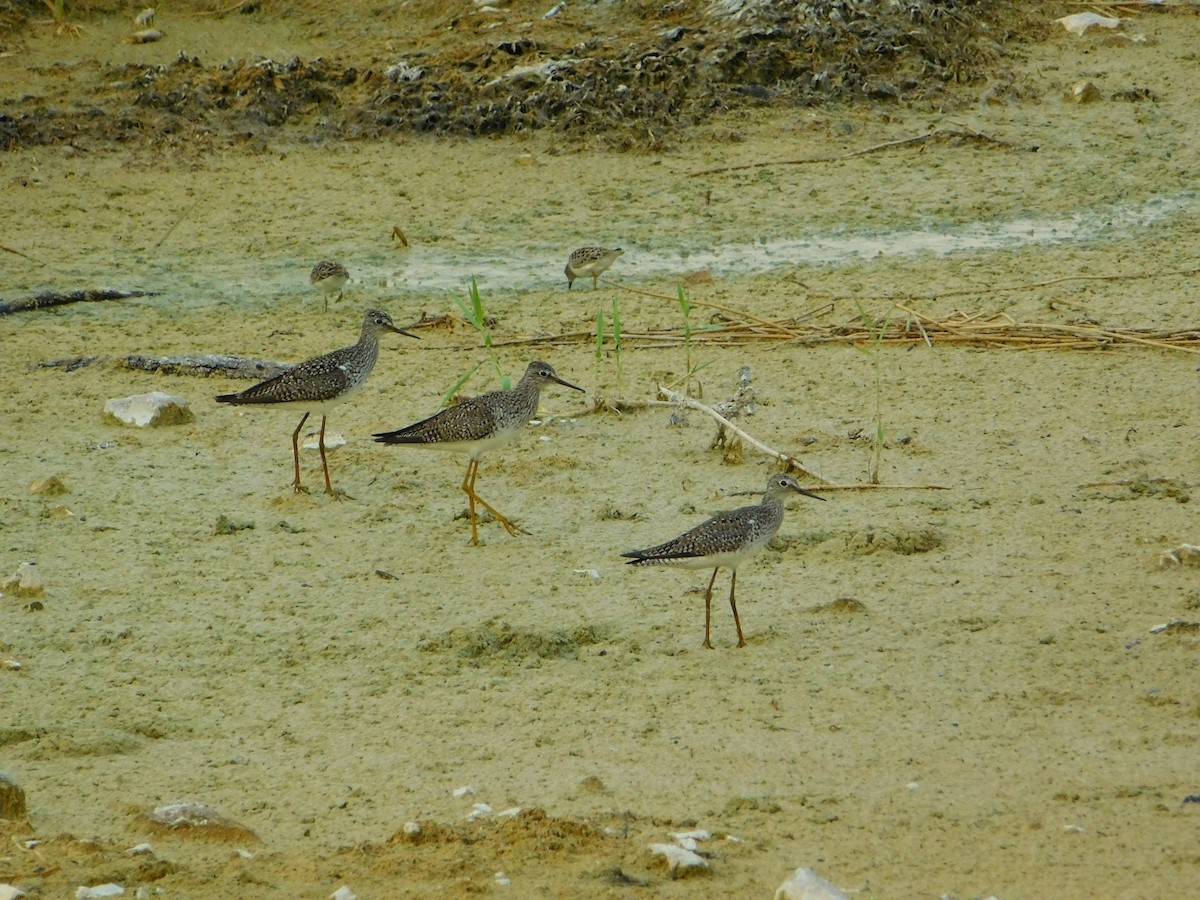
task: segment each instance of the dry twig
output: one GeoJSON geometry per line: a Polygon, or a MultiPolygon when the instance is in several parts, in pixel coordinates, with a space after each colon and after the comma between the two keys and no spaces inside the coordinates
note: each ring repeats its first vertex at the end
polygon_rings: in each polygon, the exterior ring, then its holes
{"type": "Polygon", "coordinates": [[[966,139],[1003,146],[1012,149],[1023,149],[1007,141],[998,139],[968,127],[938,129],[919,135],[887,141],[861,149],[838,154],[785,160],[762,161],[751,163],[707,169],[688,173],[688,177],[696,177],[780,165],[796,165],[840,161],[899,147],[925,143],[938,139],[966,139]]]}

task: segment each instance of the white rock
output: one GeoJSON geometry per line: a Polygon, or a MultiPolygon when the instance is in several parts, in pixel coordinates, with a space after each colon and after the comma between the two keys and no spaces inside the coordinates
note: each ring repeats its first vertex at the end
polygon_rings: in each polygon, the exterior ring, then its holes
{"type": "MultiPolygon", "coordinates": [[[[325,437],[325,445],[327,452],[334,450],[345,445],[347,441],[341,433],[327,431],[325,437]]],[[[301,446],[305,449],[310,450],[319,450],[319,432],[313,432],[306,435],[301,446]]]]}
{"type": "Polygon", "coordinates": [[[404,833],[408,835],[415,835],[420,834],[422,829],[420,823],[413,821],[409,821],[403,827],[404,833]]]}
{"type": "Polygon", "coordinates": [[[496,818],[514,818],[522,812],[522,807],[518,806],[508,808],[496,814],[496,818]]]}
{"type": "Polygon", "coordinates": [[[685,832],[671,833],[671,837],[677,842],[681,843],[686,840],[694,841],[706,841],[712,839],[709,832],[701,829],[685,832]]]}
{"type": "Polygon", "coordinates": [[[358,900],[358,896],[347,886],[343,885],[330,895],[329,900],[358,900]]]}
{"type": "Polygon", "coordinates": [[[652,854],[665,857],[670,871],[682,871],[693,868],[707,868],[708,864],[706,860],[694,852],[672,844],[650,844],[649,848],[652,854]]]}
{"type": "Polygon", "coordinates": [[[1055,20],[1071,33],[1077,35],[1082,35],[1091,27],[1115,28],[1119,27],[1121,19],[1106,17],[1090,12],[1084,12],[1063,17],[1055,20]]]}
{"type": "Polygon", "coordinates": [[[147,843],[140,843],[126,851],[126,856],[131,856],[148,855],[154,853],[151,844],[147,843]]]}
{"type": "Polygon", "coordinates": [[[183,826],[202,827],[215,820],[220,820],[221,816],[214,808],[195,801],[179,801],[158,806],[147,816],[151,821],[172,828],[183,826]]]}
{"type": "Polygon", "coordinates": [[[77,889],[75,893],[76,900],[98,900],[98,898],[103,898],[123,895],[125,891],[124,887],[115,883],[108,883],[90,887],[82,886],[77,889]]]}
{"type": "Polygon", "coordinates": [[[0,884],[0,900],[18,900],[18,898],[23,898],[28,896],[22,891],[10,884],[0,884]]]}
{"type": "Polygon", "coordinates": [[[472,820],[480,818],[484,818],[492,815],[493,809],[489,804],[483,803],[474,804],[472,812],[467,815],[468,820],[472,820]]]}
{"type": "Polygon", "coordinates": [[[495,878],[495,883],[499,886],[507,886],[511,885],[511,879],[509,879],[503,871],[497,871],[494,876],[495,878]]]}
{"type": "Polygon", "coordinates": [[[30,562],[23,562],[18,567],[15,573],[0,584],[0,592],[9,592],[18,597],[32,597],[41,595],[44,591],[44,586],[40,575],[35,564],[30,562]]]}
{"type": "Polygon", "coordinates": [[[185,399],[157,391],[151,393],[121,398],[115,398],[107,401],[104,408],[104,420],[111,424],[145,427],[185,424],[196,420],[185,399]]]}
{"type": "Polygon", "coordinates": [[[456,799],[460,799],[465,796],[475,794],[475,788],[470,785],[465,785],[454,790],[452,796],[456,799]]]}
{"type": "Polygon", "coordinates": [[[774,900],[848,900],[847,895],[832,884],[815,873],[811,868],[799,868],[775,891],[774,900]]]}

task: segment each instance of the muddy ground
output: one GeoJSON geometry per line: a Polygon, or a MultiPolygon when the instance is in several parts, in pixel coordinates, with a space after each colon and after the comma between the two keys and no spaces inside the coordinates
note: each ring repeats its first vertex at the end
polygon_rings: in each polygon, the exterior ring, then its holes
{"type": "MultiPolygon", "coordinates": [[[[35,562],[45,592],[0,597],[0,765],[25,791],[28,816],[1,825],[0,879],[47,898],[109,880],[175,897],[324,897],[345,883],[361,896],[768,896],[793,868],[809,865],[845,890],[882,897],[1126,897],[1190,895],[1200,878],[1197,759],[1200,592],[1195,568],[1156,566],[1162,552],[1200,538],[1193,506],[1198,441],[1195,346],[1080,340],[1071,348],[920,337],[889,343],[726,338],[743,324],[785,321],[835,332],[865,311],[873,322],[1006,315],[1015,323],[1174,335],[1196,327],[1199,18],[1183,8],[1126,22],[1123,38],[1030,27],[989,76],[953,85],[929,99],[866,96],[734,106],[638,143],[546,128],[498,137],[399,134],[353,139],[323,130],[319,116],[257,130],[175,128],[143,141],[76,135],[19,144],[0,157],[0,300],[95,286],[160,291],[154,296],[0,317],[5,392],[0,403],[0,580],[35,562]],[[739,609],[750,646],[736,650],[724,571],[714,587],[714,650],[702,650],[704,572],[623,567],[619,552],[670,538],[714,511],[752,501],[774,462],[749,446],[738,463],[709,448],[716,428],[701,412],[592,412],[596,398],[648,401],[693,365],[706,403],[730,396],[748,365],[757,403],[737,421],[762,443],[798,457],[827,502],[796,499],[775,544],[739,571],[739,609]],[[126,354],[230,353],[294,361],[352,342],[369,305],[405,322],[450,315],[414,340],[390,336],[367,387],[329,417],[347,443],[329,457],[340,502],[323,495],[316,452],[302,455],[307,494],[292,494],[289,435],[300,413],[219,406],[212,398],[248,382],[138,372],[118,365],[126,354]],[[500,379],[458,302],[478,274],[500,370],[512,378],[538,356],[589,392],[547,391],[540,425],[482,462],[479,492],[530,532],[516,537],[485,521],[482,547],[468,547],[461,459],[373,443],[369,435],[428,416],[472,366],[465,394],[494,388],[500,379]],[[188,399],[195,422],[143,432],[104,423],[104,401],[154,389],[188,399]],[[676,880],[647,848],[693,827],[709,830],[706,871],[676,880]],[[143,814],[178,799],[206,803],[246,830],[157,830],[143,814]],[[593,292],[588,278],[567,291],[561,268],[571,247],[594,242],[627,250],[593,292]],[[306,283],[312,263],[330,256],[352,270],[343,300],[327,309],[306,283]],[[676,289],[686,275],[697,337],[688,355],[676,289]],[[694,175],[713,168],[812,158],[826,161],[694,175]],[[867,481],[880,424],[879,488],[845,489],[867,481]],[[72,371],[38,364],[82,355],[104,358],[72,371]],[[1101,93],[1086,105],[1067,97],[1085,79],[1101,93]],[[615,303],[626,338],[618,355],[610,334],[615,303]],[[941,130],[941,138],[854,153],[941,130]],[[56,475],[67,493],[30,491],[56,475]],[[609,336],[595,356],[597,310],[609,336]]],[[[449,41],[434,6],[267,6],[245,15],[160,15],[161,42],[130,46],[128,16],[81,9],[77,39],[36,23],[6,32],[0,75],[10,118],[41,109],[122,108],[97,99],[115,66],[293,57],[366,70],[403,52],[415,31],[449,41]]],[[[518,3],[494,32],[517,35],[545,10],[518,3]]],[[[621,11],[598,4],[563,22],[582,33],[621,11]]]]}

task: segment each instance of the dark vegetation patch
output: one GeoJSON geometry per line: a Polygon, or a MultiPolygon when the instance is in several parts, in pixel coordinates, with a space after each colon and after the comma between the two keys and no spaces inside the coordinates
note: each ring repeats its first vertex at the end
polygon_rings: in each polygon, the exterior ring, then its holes
{"type": "MultiPolygon", "coordinates": [[[[351,65],[324,59],[251,60],[212,65],[184,54],[168,65],[127,64],[102,70],[94,94],[69,108],[50,108],[37,98],[9,99],[0,114],[0,148],[91,139],[116,142],[207,135],[223,140],[265,136],[287,127],[306,140],[370,139],[397,133],[480,136],[549,129],[578,140],[596,137],[621,148],[661,147],[676,139],[682,130],[722,112],[761,105],[782,108],[845,101],[925,105],[944,110],[978,98],[970,86],[1008,82],[1012,49],[1046,27],[1021,0],[941,0],[769,2],[762,0],[720,0],[710,3],[622,3],[577,10],[569,7],[555,17],[486,29],[449,17],[446,3],[421,7],[426,19],[404,39],[390,41],[387,56],[351,65]],[[571,16],[593,16],[586,24],[571,16]]],[[[274,14],[263,6],[246,19],[274,14]]]]}

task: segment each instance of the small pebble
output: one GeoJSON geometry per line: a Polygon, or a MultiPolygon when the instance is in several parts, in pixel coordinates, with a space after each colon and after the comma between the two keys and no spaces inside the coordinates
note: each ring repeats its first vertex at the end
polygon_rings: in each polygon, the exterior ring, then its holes
{"type": "Polygon", "coordinates": [[[704,858],[693,852],[673,844],[650,844],[649,848],[651,853],[666,858],[669,870],[676,873],[684,872],[693,868],[708,868],[708,863],[704,858]]]}
{"type": "Polygon", "coordinates": [[[111,399],[106,402],[103,415],[104,421],[110,424],[138,427],[156,427],[190,423],[195,421],[194,413],[189,409],[185,399],[157,391],[146,394],[111,399]]]}
{"type": "Polygon", "coordinates": [[[41,596],[44,592],[44,585],[35,564],[30,562],[22,562],[14,574],[0,584],[0,593],[9,593],[17,597],[34,597],[41,596]]]}
{"type": "Polygon", "coordinates": [[[847,894],[809,868],[799,868],[775,891],[774,900],[848,900],[847,894]]]}
{"type": "Polygon", "coordinates": [[[41,496],[58,496],[64,494],[69,493],[69,490],[58,476],[50,476],[36,479],[29,484],[28,489],[30,494],[41,496]]]}
{"type": "MultiPolygon", "coordinates": [[[[325,437],[325,443],[326,451],[329,452],[346,445],[347,441],[340,433],[327,431],[325,437]]],[[[301,446],[305,449],[310,450],[319,450],[319,431],[305,435],[304,441],[301,446]]]]}
{"type": "Polygon", "coordinates": [[[106,883],[100,885],[88,887],[84,886],[78,887],[74,895],[77,900],[100,900],[98,899],[123,895],[125,891],[124,887],[115,883],[106,883]]]}

